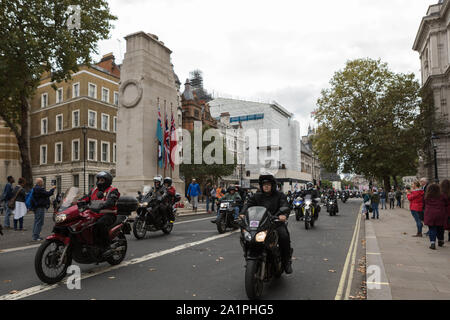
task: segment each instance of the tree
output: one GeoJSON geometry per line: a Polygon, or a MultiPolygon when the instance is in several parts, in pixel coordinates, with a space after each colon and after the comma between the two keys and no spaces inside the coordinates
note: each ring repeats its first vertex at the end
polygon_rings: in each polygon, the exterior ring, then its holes
{"type": "Polygon", "coordinates": [[[0,115],[14,134],[17,140],[20,151],[22,163],[22,175],[30,184],[32,180],[31,163],[29,145],[29,123],[30,101],[43,75],[50,74],[52,81],[59,82],[71,79],[71,73],[76,72],[80,64],[90,65],[91,60],[90,55],[97,52],[97,44],[99,40],[107,39],[111,28],[111,21],[116,19],[110,12],[107,2],[102,0],[8,0],[0,2],[0,77],[0,115]],[[78,14],[76,10],[68,10],[69,6],[80,5],[80,28],[70,28],[67,23],[68,19],[73,19],[78,14]]]}
{"type": "Polygon", "coordinates": [[[411,175],[416,173],[420,146],[420,138],[418,122],[421,101],[420,96],[420,87],[413,74],[394,73],[388,69],[388,65],[380,61],[366,58],[348,61],[344,70],[336,72],[330,82],[332,88],[323,90],[317,103],[318,107],[315,117],[319,124],[318,130],[313,142],[322,163],[327,170],[361,174],[367,177],[377,177],[384,181],[386,190],[390,188],[390,177],[411,175]]]}
{"type": "MultiPolygon", "coordinates": [[[[237,165],[237,156],[230,151],[226,146],[225,139],[222,143],[223,147],[223,155],[222,153],[223,164],[217,163],[210,164],[205,162],[205,156],[202,156],[202,164],[198,164],[190,163],[192,164],[182,163],[180,166],[180,174],[184,177],[186,182],[187,182],[194,178],[201,184],[205,183],[209,180],[216,181],[234,173],[237,165]],[[227,155],[233,158],[233,164],[226,164],[227,155]]],[[[193,163],[195,142],[193,138],[191,140],[190,150],[186,150],[185,145],[183,145],[183,152],[190,152],[192,161],[193,163]]],[[[202,140],[202,155],[205,155],[205,149],[216,142],[215,139],[210,142],[202,140]]],[[[204,137],[207,130],[212,129],[208,126],[203,126],[202,131],[202,137],[204,137]]],[[[194,133],[192,130],[189,135],[194,138],[194,133]]],[[[211,153],[215,156],[216,149],[211,153]]]]}

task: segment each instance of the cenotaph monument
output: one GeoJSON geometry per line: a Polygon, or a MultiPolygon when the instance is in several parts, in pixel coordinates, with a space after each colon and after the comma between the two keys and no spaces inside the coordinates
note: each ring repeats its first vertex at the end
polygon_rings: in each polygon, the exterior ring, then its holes
{"type": "Polygon", "coordinates": [[[176,164],[173,171],[168,163],[167,169],[158,167],[158,141],[156,137],[158,114],[158,106],[160,107],[164,133],[165,112],[167,115],[170,129],[171,113],[173,113],[177,130],[181,123],[179,89],[170,56],[172,52],[154,35],[143,32],[138,32],[126,36],[126,51],[121,70],[118,118],[116,146],[117,152],[116,176],[113,184],[118,187],[121,194],[126,195],[136,196],[137,191],[142,191],[145,186],[152,186],[154,177],[158,175],[172,177],[175,187],[180,194],[184,196],[184,183],[179,177],[179,168],[176,164]]]}

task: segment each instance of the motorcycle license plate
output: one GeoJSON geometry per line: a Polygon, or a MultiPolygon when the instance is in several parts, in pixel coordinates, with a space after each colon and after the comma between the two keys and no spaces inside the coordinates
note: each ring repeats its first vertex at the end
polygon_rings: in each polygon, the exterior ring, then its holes
{"type": "Polygon", "coordinates": [[[253,228],[257,228],[259,227],[259,223],[261,222],[257,221],[250,221],[250,227],[253,228]]]}

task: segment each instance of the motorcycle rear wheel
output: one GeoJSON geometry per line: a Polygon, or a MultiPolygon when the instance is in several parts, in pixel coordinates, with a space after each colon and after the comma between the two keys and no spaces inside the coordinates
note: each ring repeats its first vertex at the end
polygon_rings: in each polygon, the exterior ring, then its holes
{"type": "Polygon", "coordinates": [[[64,247],[64,243],[55,239],[44,241],[37,251],[35,258],[35,270],[37,275],[39,279],[45,283],[50,284],[54,284],[61,281],[66,275],[68,267],[72,264],[72,259],[70,250],[67,250],[65,258],[58,271],[54,274],[50,274],[44,270],[44,266],[50,269],[57,269],[55,264],[59,258],[59,251],[64,247]],[[56,244],[56,248],[46,254],[45,253],[48,247],[52,245],[52,244],[56,244]]]}
{"type": "Polygon", "coordinates": [[[261,266],[261,262],[256,260],[248,260],[247,263],[245,275],[245,287],[247,296],[251,300],[255,300],[260,298],[262,294],[264,285],[262,280],[258,278],[260,272],[261,266]]]}
{"type": "Polygon", "coordinates": [[[146,218],[137,217],[133,224],[133,233],[136,238],[136,239],[140,240],[144,238],[146,234],[146,230],[147,231],[144,224],[145,220],[144,219],[146,218]]]}

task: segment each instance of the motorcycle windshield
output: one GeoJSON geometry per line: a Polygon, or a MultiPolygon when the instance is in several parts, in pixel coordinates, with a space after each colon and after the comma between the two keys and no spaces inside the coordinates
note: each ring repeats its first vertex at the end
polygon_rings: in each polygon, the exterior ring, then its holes
{"type": "Polygon", "coordinates": [[[60,212],[65,210],[72,206],[74,202],[75,204],[82,196],[81,191],[79,188],[75,187],[70,187],[66,192],[62,201],[62,203],[59,209],[60,212]]]}
{"type": "Polygon", "coordinates": [[[256,207],[252,207],[248,208],[248,217],[249,225],[250,229],[257,229],[260,225],[268,210],[264,207],[260,207],[254,206],[256,207]]]}

